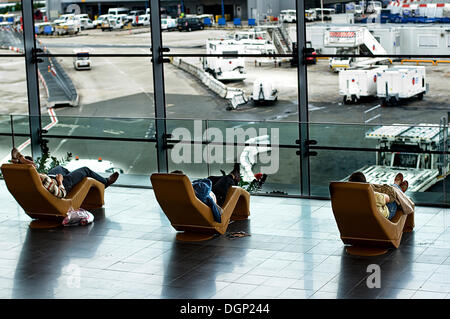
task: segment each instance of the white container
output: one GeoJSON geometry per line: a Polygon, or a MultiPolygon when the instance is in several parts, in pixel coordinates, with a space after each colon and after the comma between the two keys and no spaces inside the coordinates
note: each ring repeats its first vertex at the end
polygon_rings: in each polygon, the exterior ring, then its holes
{"type": "Polygon", "coordinates": [[[399,66],[384,70],[382,74],[378,77],[377,84],[377,95],[382,101],[382,105],[399,103],[403,99],[417,97],[422,100],[424,94],[428,91],[428,85],[426,79],[425,66],[399,66]]]}
{"type": "Polygon", "coordinates": [[[266,78],[259,78],[254,81],[253,85],[252,98],[255,104],[263,104],[265,103],[270,104],[276,102],[278,98],[278,90],[275,85],[272,79],[266,78]]]}
{"type": "Polygon", "coordinates": [[[387,66],[378,66],[374,67],[369,67],[357,69],[350,69],[344,70],[339,72],[339,93],[343,98],[344,103],[347,104],[351,102],[355,103],[362,97],[377,96],[377,86],[378,74],[383,72],[383,70],[387,69],[387,66]]]}

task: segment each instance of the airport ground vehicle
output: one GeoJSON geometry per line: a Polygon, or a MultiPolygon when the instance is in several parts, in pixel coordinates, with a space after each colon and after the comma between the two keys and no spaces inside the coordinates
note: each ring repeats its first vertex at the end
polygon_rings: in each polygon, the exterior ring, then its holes
{"type": "Polygon", "coordinates": [[[161,18],[161,29],[163,30],[172,31],[177,29],[177,23],[176,19],[166,18],[161,18]]]}
{"type": "Polygon", "coordinates": [[[398,104],[401,100],[416,97],[422,100],[424,95],[428,90],[428,85],[426,81],[426,72],[424,66],[399,66],[386,69],[378,76],[377,83],[377,94],[381,99],[382,105],[393,104],[398,104]]]}
{"type": "MultiPolygon", "coordinates": [[[[444,154],[438,154],[416,153],[422,151],[439,151],[448,141],[443,137],[448,136],[448,126],[433,124],[421,124],[414,126],[395,124],[397,125],[381,126],[367,132],[365,137],[369,139],[377,139],[379,148],[384,148],[392,150],[394,152],[377,152],[376,165],[372,165],[366,166],[358,170],[366,176],[367,182],[371,183],[386,184],[392,184],[397,173],[401,172],[405,178],[409,183],[408,191],[415,192],[421,192],[426,190],[436,183],[448,176],[450,171],[449,161],[444,159],[444,154]],[[447,134],[443,131],[447,129],[447,134]]],[[[349,180],[347,176],[345,180],[349,180]]]]}
{"type": "Polygon", "coordinates": [[[288,23],[292,23],[296,22],[296,18],[297,18],[296,14],[296,10],[292,9],[287,9],[289,10],[281,10],[280,13],[279,20],[282,22],[288,23]]]}
{"type": "Polygon", "coordinates": [[[203,24],[199,18],[194,18],[188,17],[190,18],[182,18],[178,19],[177,24],[177,28],[180,32],[183,31],[190,31],[188,32],[195,30],[201,30],[205,29],[203,24]]]}
{"type": "Polygon", "coordinates": [[[112,15],[108,14],[103,14],[105,15],[101,15],[95,20],[93,22],[94,27],[97,28],[101,27],[102,22],[108,18],[108,17],[112,17],[112,15]]]}
{"type": "MultiPolygon", "coordinates": [[[[242,57],[203,57],[203,69],[207,72],[211,73],[215,78],[221,81],[243,81],[247,76],[245,72],[245,59],[242,57]]],[[[243,49],[242,45],[237,44],[235,40],[207,40],[206,47],[206,54],[242,54],[244,49],[243,49]]]]}
{"type": "Polygon", "coordinates": [[[73,64],[75,69],[78,70],[90,70],[91,68],[91,61],[89,57],[89,50],[81,49],[76,49],[78,50],[74,50],[74,54],[76,54],[73,59],[73,64]]]}
{"type": "Polygon", "coordinates": [[[383,70],[387,69],[387,66],[369,66],[371,67],[359,68],[352,68],[340,71],[339,74],[339,93],[343,98],[344,104],[355,103],[363,97],[373,96],[377,96],[377,79],[379,74],[383,72],[383,70]]]}
{"type": "Polygon", "coordinates": [[[253,102],[257,105],[262,104],[271,104],[275,103],[278,99],[278,90],[275,86],[274,81],[269,78],[260,78],[255,80],[253,84],[252,97],[253,102]]]}
{"type": "Polygon", "coordinates": [[[137,26],[146,26],[150,25],[150,16],[149,14],[145,14],[138,17],[138,20],[135,24],[133,21],[132,25],[137,26]]]}
{"type": "Polygon", "coordinates": [[[74,157],[76,158],[64,164],[64,167],[70,171],[72,171],[82,167],[88,167],[95,172],[100,173],[106,173],[110,174],[115,172],[124,173],[123,169],[114,166],[114,164],[110,161],[104,160],[100,158],[96,160],[94,159],[79,159],[78,157],[74,157]]]}
{"type": "Polygon", "coordinates": [[[58,19],[57,19],[53,21],[55,24],[59,24],[67,22],[69,20],[71,20],[75,18],[75,15],[73,14],[64,14],[60,16],[59,15],[58,19]]]}
{"type": "Polygon", "coordinates": [[[57,23],[54,29],[54,33],[58,35],[71,34],[76,34],[80,32],[81,30],[81,24],[80,19],[73,15],[65,20],[64,18],[65,22],[63,22],[57,23]]]}
{"type": "Polygon", "coordinates": [[[94,25],[91,19],[81,18],[80,20],[81,28],[82,30],[87,29],[93,29],[94,27],[94,25]]]}
{"type": "Polygon", "coordinates": [[[317,15],[316,10],[312,9],[306,9],[305,12],[305,17],[306,21],[311,21],[311,22],[316,20],[317,19],[317,15]]]}
{"type": "Polygon", "coordinates": [[[324,21],[332,20],[331,15],[335,14],[335,9],[327,8],[316,8],[314,9],[316,12],[316,20],[322,20],[322,15],[324,21]]]}
{"type": "Polygon", "coordinates": [[[367,58],[363,57],[353,58],[355,57],[336,57],[330,59],[330,69],[335,72],[352,67],[360,67],[384,63],[390,61],[386,58],[374,58],[369,56],[374,55],[386,55],[387,52],[369,31],[366,27],[352,26],[343,27],[337,26],[325,32],[324,41],[324,46],[327,48],[336,48],[336,54],[360,54],[367,55],[367,58]]]}
{"type": "Polygon", "coordinates": [[[129,12],[127,16],[128,20],[132,22],[133,23],[137,23],[140,16],[145,14],[145,11],[143,10],[133,10],[129,12]]]}
{"type": "Polygon", "coordinates": [[[113,15],[120,15],[124,14],[124,15],[128,16],[128,15],[130,11],[128,8],[111,8],[109,9],[108,10],[108,14],[113,15]]]}
{"type": "Polygon", "coordinates": [[[102,31],[108,30],[111,31],[114,29],[121,29],[130,24],[131,24],[126,15],[122,14],[123,15],[118,15],[110,17],[102,21],[102,23],[101,27],[102,31]]]}

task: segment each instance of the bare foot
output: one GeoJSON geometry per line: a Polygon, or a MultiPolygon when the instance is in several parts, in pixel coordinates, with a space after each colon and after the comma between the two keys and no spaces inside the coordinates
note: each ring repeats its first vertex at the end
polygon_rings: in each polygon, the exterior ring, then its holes
{"type": "Polygon", "coordinates": [[[395,176],[394,183],[400,186],[403,181],[403,177],[404,178],[402,173],[399,173],[395,176]]]}
{"type": "Polygon", "coordinates": [[[403,192],[406,192],[407,188],[408,190],[409,185],[408,181],[404,180],[406,181],[404,181],[400,184],[400,188],[401,188],[403,192]]]}

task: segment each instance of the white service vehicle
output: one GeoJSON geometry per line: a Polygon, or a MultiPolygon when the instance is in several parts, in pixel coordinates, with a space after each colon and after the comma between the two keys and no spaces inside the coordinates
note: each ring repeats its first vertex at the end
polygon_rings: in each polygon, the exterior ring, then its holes
{"type": "Polygon", "coordinates": [[[343,98],[344,104],[355,103],[362,97],[377,96],[377,82],[379,74],[383,72],[383,70],[387,69],[387,66],[371,66],[373,67],[356,68],[352,68],[340,71],[339,74],[339,93],[343,98]]]}
{"type": "Polygon", "coordinates": [[[287,10],[281,10],[280,13],[279,20],[282,22],[291,23],[296,22],[297,17],[296,14],[296,10],[294,9],[289,9],[287,10]]]}
{"type": "Polygon", "coordinates": [[[124,14],[120,14],[122,15],[115,15],[111,17],[109,17],[105,20],[103,20],[101,28],[102,28],[102,31],[108,30],[111,31],[114,29],[122,29],[130,23],[126,15],[124,14]]]}
{"type": "Polygon", "coordinates": [[[94,27],[97,28],[101,27],[103,21],[107,19],[108,17],[112,17],[112,15],[108,14],[103,14],[105,15],[100,15],[97,19],[93,21],[94,27]]]}
{"type": "MultiPolygon", "coordinates": [[[[376,128],[366,133],[365,137],[369,139],[374,139],[378,140],[379,147],[393,150],[393,152],[383,152],[377,153],[376,161],[376,165],[366,166],[358,170],[362,172],[366,177],[368,183],[385,184],[392,185],[397,173],[401,172],[409,184],[408,191],[415,192],[423,192],[438,182],[445,179],[449,175],[450,169],[448,157],[446,161],[443,154],[437,154],[417,153],[421,151],[439,151],[446,142],[444,136],[448,136],[448,125],[443,126],[434,124],[421,124],[414,126],[395,124],[394,125],[382,126],[376,128]],[[446,135],[444,130],[447,130],[446,135]]],[[[347,176],[345,180],[349,180],[347,176]]]]}
{"type": "Polygon", "coordinates": [[[329,66],[332,71],[337,72],[352,67],[362,67],[385,63],[389,62],[389,58],[379,58],[369,57],[372,55],[387,55],[386,51],[370,32],[366,27],[354,26],[348,26],[342,27],[339,26],[331,28],[325,32],[324,41],[324,46],[327,48],[336,48],[336,54],[344,55],[347,54],[363,54],[368,56],[366,57],[340,57],[330,58],[329,66]]]}
{"type": "Polygon", "coordinates": [[[316,10],[312,9],[306,9],[305,12],[305,17],[306,21],[310,21],[311,22],[317,20],[317,14],[316,10]]]}
{"type": "Polygon", "coordinates": [[[123,15],[121,14],[128,16],[128,15],[130,11],[128,8],[123,8],[124,7],[120,8],[112,8],[108,9],[108,14],[113,15],[123,15]]]}
{"type": "Polygon", "coordinates": [[[150,16],[149,14],[145,14],[140,16],[139,15],[138,22],[134,25],[141,26],[149,26],[150,24],[150,16]]]}
{"type": "MultiPolygon", "coordinates": [[[[207,72],[211,73],[218,81],[243,81],[247,76],[245,69],[245,61],[243,57],[203,57],[203,69],[207,72]]],[[[207,40],[206,47],[206,54],[243,54],[243,47],[232,40],[207,40]]]]}
{"type": "Polygon", "coordinates": [[[161,18],[161,30],[163,30],[172,31],[177,29],[177,21],[176,19],[168,18],[161,18]]]}
{"type": "Polygon", "coordinates": [[[80,19],[90,19],[88,14],[76,14],[75,16],[80,19]]]}
{"type": "Polygon", "coordinates": [[[73,61],[74,68],[77,70],[90,70],[91,68],[91,61],[89,55],[90,54],[89,50],[85,49],[77,49],[73,51],[76,56],[74,56],[73,61]]]}
{"type": "Polygon", "coordinates": [[[314,9],[316,12],[316,19],[321,21],[323,15],[323,20],[326,21],[331,20],[332,18],[331,16],[335,14],[335,9],[329,8],[316,8],[314,9]]]}
{"type": "Polygon", "coordinates": [[[57,19],[53,21],[56,25],[67,22],[67,21],[72,19],[75,18],[75,14],[64,14],[60,16],[59,15],[58,19],[57,19]]]}
{"type": "Polygon", "coordinates": [[[80,19],[72,15],[73,16],[65,20],[65,22],[59,23],[55,26],[55,30],[54,33],[58,35],[73,34],[77,34],[82,31],[81,30],[81,24],[80,19]]]}
{"type": "Polygon", "coordinates": [[[278,99],[278,89],[276,88],[273,80],[269,78],[259,78],[254,81],[253,86],[252,99],[255,104],[270,104],[275,103],[278,99]]]}
{"type": "Polygon", "coordinates": [[[145,11],[143,10],[133,10],[129,12],[127,16],[128,20],[132,22],[133,23],[137,23],[140,16],[145,14],[145,11]]]}
{"type": "Polygon", "coordinates": [[[398,104],[402,99],[406,99],[414,97],[418,97],[419,100],[423,99],[424,94],[428,91],[428,86],[426,78],[426,71],[424,66],[398,66],[387,69],[378,77],[377,84],[377,96],[382,100],[381,105],[392,104],[398,104]]]}
{"type": "Polygon", "coordinates": [[[87,18],[82,18],[80,19],[81,29],[84,30],[89,29],[93,29],[94,27],[93,21],[91,19],[87,18]]]}

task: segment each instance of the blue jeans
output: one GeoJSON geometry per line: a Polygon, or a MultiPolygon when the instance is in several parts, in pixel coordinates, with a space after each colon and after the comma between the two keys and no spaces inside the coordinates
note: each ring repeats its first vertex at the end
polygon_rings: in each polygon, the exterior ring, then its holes
{"type": "Polygon", "coordinates": [[[106,185],[107,179],[94,172],[90,169],[88,167],[84,167],[77,169],[72,172],[61,166],[57,166],[48,171],[48,176],[60,174],[64,177],[63,180],[63,184],[68,194],[72,188],[82,180],[86,177],[90,177],[106,185]]]}
{"type": "MultiPolygon", "coordinates": [[[[387,206],[389,211],[389,215],[388,219],[391,220],[395,215],[398,208],[398,206],[396,202],[394,201],[390,203],[387,203],[386,206],[387,206]]],[[[401,190],[400,186],[396,184],[391,185],[394,187],[396,187],[401,190]]]]}

